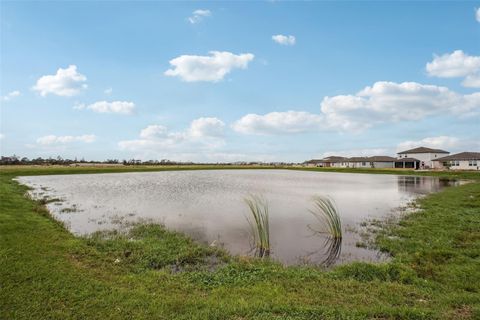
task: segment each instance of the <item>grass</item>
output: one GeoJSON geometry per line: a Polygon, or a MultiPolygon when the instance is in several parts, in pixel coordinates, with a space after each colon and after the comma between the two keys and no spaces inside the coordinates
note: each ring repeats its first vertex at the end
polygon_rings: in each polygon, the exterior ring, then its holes
{"type": "MultiPolygon", "coordinates": [[[[34,174],[56,174],[113,172],[111,168],[0,168],[0,319],[311,319],[480,319],[480,173],[433,173],[438,176],[452,176],[470,179],[476,182],[456,187],[452,187],[418,200],[417,204],[422,210],[403,218],[398,224],[386,225],[378,230],[376,245],[394,257],[390,262],[381,264],[355,263],[340,266],[326,272],[312,266],[284,267],[270,260],[232,257],[218,249],[197,244],[183,235],[169,231],[158,225],[140,225],[123,234],[107,233],[85,238],[74,237],[59,223],[52,219],[42,204],[25,197],[26,188],[11,179],[17,175],[34,174]]],[[[391,173],[375,169],[375,173],[391,173]]]]}
{"type": "Polygon", "coordinates": [[[244,199],[250,210],[251,218],[247,218],[250,225],[252,234],[255,242],[255,255],[261,258],[268,257],[270,254],[270,239],[269,216],[268,204],[266,200],[257,195],[251,195],[244,199]]]}
{"type": "Polygon", "coordinates": [[[316,232],[321,233],[328,234],[329,237],[336,239],[342,239],[342,227],[340,215],[337,209],[332,200],[326,197],[322,196],[314,196],[313,201],[315,206],[314,210],[309,210],[320,223],[320,229],[312,229],[316,232]]]}

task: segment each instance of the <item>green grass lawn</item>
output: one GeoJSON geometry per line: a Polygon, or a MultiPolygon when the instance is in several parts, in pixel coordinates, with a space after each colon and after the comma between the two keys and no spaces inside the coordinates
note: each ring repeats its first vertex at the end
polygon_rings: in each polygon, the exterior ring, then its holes
{"type": "MultiPolygon", "coordinates": [[[[394,257],[390,262],[382,264],[354,263],[326,271],[313,267],[284,267],[272,261],[233,257],[219,249],[202,246],[180,234],[168,231],[158,225],[137,225],[127,234],[111,233],[95,235],[89,238],[75,238],[59,223],[53,220],[41,204],[25,197],[27,189],[11,179],[17,175],[85,173],[160,170],[165,168],[140,167],[112,168],[20,167],[10,168],[2,167],[0,171],[0,319],[366,319],[480,319],[480,173],[426,173],[440,176],[473,179],[473,183],[450,188],[417,201],[422,210],[406,217],[397,224],[384,226],[377,235],[376,245],[394,257]]],[[[355,170],[353,172],[398,173],[394,170],[355,170]]],[[[409,170],[401,174],[415,174],[409,170]]],[[[219,167],[199,167],[210,169],[219,167]]]]}

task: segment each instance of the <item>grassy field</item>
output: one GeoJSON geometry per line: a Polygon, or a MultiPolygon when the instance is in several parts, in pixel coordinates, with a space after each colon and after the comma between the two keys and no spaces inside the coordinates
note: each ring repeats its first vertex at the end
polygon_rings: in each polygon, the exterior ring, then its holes
{"type": "MultiPolygon", "coordinates": [[[[480,319],[480,173],[424,173],[429,175],[473,179],[473,183],[450,188],[417,201],[421,211],[403,218],[399,224],[383,226],[376,238],[376,245],[394,257],[390,262],[382,264],[354,263],[326,271],[313,267],[284,267],[272,261],[233,257],[218,249],[199,245],[180,234],[168,231],[157,225],[137,225],[128,234],[108,233],[86,238],[75,238],[59,223],[51,219],[42,204],[25,197],[26,188],[11,179],[18,175],[88,173],[165,170],[151,167],[79,168],[52,167],[2,167],[0,173],[0,319],[370,319],[480,319]]],[[[398,174],[395,170],[352,170],[358,172],[398,174]]],[[[192,167],[182,169],[215,169],[219,167],[192,167]]],[[[419,174],[410,170],[401,174],[419,174]]],[[[166,170],[179,169],[169,166],[166,170]]]]}

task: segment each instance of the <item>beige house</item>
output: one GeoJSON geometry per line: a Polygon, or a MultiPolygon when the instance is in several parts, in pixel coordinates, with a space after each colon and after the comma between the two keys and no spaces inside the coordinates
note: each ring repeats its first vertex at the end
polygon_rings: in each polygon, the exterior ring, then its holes
{"type": "Polygon", "coordinates": [[[398,156],[398,160],[402,160],[406,163],[415,162],[415,160],[419,160],[419,165],[418,169],[426,169],[433,168],[434,163],[432,162],[435,160],[447,156],[450,152],[439,149],[433,149],[425,147],[416,148],[396,153],[398,156]],[[405,161],[407,159],[412,161],[405,161]]]}
{"type": "Polygon", "coordinates": [[[464,152],[455,154],[433,160],[433,168],[438,169],[464,170],[480,170],[480,152],[464,152]]]}

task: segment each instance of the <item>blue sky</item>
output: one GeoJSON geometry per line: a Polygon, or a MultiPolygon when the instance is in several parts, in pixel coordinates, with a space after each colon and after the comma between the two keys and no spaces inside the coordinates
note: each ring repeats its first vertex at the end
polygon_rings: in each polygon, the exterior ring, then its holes
{"type": "Polygon", "coordinates": [[[455,151],[480,151],[480,2],[152,2],[1,2],[1,7],[0,133],[1,154],[34,157],[62,156],[101,160],[109,158],[127,159],[131,158],[206,161],[301,161],[326,155],[392,155],[399,149],[423,145],[455,151]]]}

